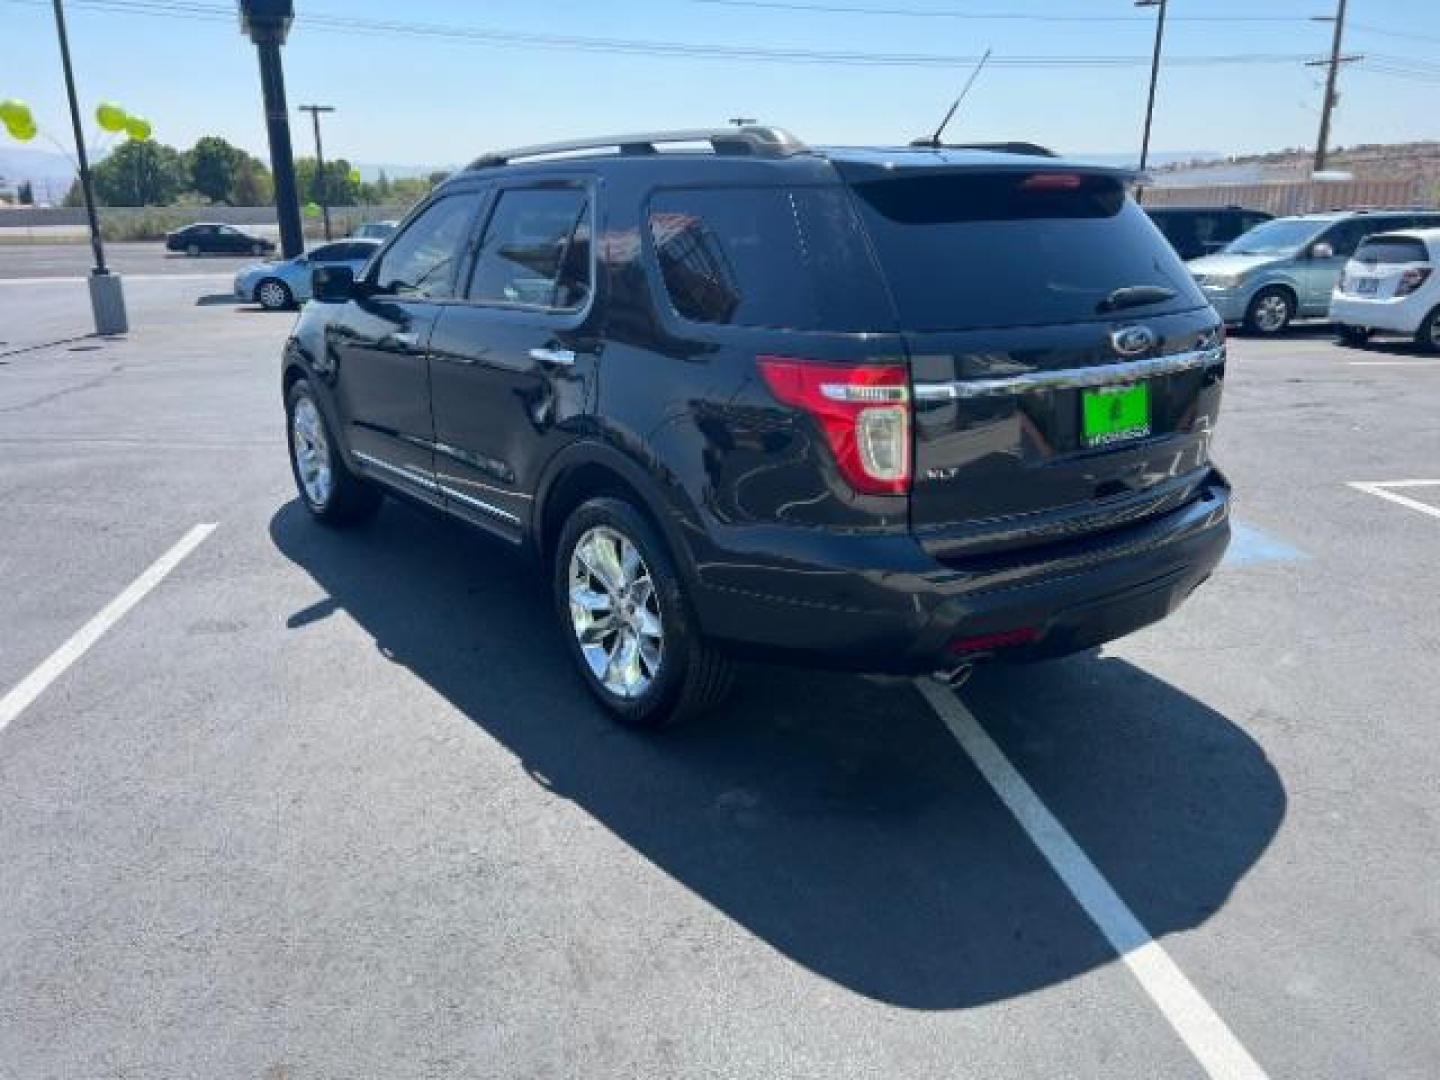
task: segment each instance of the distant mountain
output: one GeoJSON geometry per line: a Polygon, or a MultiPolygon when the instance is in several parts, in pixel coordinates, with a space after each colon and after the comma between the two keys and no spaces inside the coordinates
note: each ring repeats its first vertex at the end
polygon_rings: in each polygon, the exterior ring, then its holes
{"type": "Polygon", "coordinates": [[[0,146],[0,185],[8,189],[27,182],[33,186],[38,201],[57,203],[62,200],[73,182],[76,171],[69,158],[59,152],[18,148],[12,145],[0,146]]]}

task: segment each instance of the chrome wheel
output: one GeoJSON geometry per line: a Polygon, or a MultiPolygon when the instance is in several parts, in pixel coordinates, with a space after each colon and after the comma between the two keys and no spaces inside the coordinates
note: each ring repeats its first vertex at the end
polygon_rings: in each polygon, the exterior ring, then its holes
{"type": "Polygon", "coordinates": [[[264,307],[271,310],[278,310],[284,308],[289,302],[289,295],[284,285],[278,281],[267,280],[258,287],[256,294],[259,303],[264,307]]]}
{"type": "Polygon", "coordinates": [[[589,668],[606,690],[621,698],[641,697],[658,676],[663,659],[664,633],[658,598],[649,569],[635,544],[610,526],[596,526],[586,531],[573,548],[569,565],[569,604],[573,631],[589,668]]]}
{"type": "Polygon", "coordinates": [[[1253,320],[1257,328],[1266,333],[1274,333],[1284,328],[1290,318],[1289,302],[1280,293],[1270,293],[1260,298],[1255,306],[1253,320]]]}
{"type": "Polygon", "coordinates": [[[322,421],[315,403],[308,397],[300,397],[294,405],[291,423],[291,446],[297,474],[307,499],[317,509],[325,507],[330,499],[333,486],[333,476],[330,452],[322,421]]]}

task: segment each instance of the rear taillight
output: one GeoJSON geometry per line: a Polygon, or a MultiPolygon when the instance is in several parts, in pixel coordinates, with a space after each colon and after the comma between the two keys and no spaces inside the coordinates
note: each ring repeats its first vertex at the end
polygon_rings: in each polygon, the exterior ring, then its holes
{"type": "Polygon", "coordinates": [[[1428,279],[1433,269],[1429,267],[1415,267],[1405,270],[1396,289],[1396,296],[1401,297],[1410,295],[1420,288],[1428,279]]]}
{"type": "Polygon", "coordinates": [[[857,491],[870,494],[906,494],[911,478],[910,404],[907,368],[902,364],[849,365],[762,355],[757,362],[772,393],[782,402],[805,410],[819,422],[844,478],[857,491]]]}

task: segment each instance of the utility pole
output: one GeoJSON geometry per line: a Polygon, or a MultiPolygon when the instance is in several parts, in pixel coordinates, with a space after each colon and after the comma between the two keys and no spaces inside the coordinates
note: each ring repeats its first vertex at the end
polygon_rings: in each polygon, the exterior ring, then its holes
{"type": "Polygon", "coordinates": [[[257,49],[274,181],[275,200],[283,253],[288,259],[303,253],[304,243],[296,184],[288,114],[285,96],[281,50],[293,18],[293,0],[239,0],[242,30],[250,36],[257,49]]]}
{"type": "MultiPolygon", "coordinates": [[[[1143,174],[1147,167],[1159,73],[1162,55],[1164,33],[1167,10],[1167,0],[1135,0],[1135,7],[1158,7],[1158,12],[1154,42],[1146,111],[1143,129],[1139,171],[1143,174]]],[[[1136,195],[1137,202],[1143,197],[1143,186],[1137,186],[1136,195]]]]}
{"type": "Polygon", "coordinates": [[[96,333],[102,335],[126,333],[128,325],[121,281],[118,275],[112,275],[105,264],[103,244],[94,198],[92,179],[81,121],[70,53],[62,0],[53,0],[53,7],[76,148],[80,180],[85,203],[95,264],[89,279],[89,290],[96,333]]]}
{"type": "Polygon", "coordinates": [[[1328,66],[1320,126],[1312,171],[1318,174],[1326,169],[1333,108],[1338,99],[1336,88],[1339,65],[1361,59],[1358,55],[1342,56],[1341,52],[1347,4],[1347,0],[1338,0],[1336,16],[1312,16],[1313,21],[1330,22],[1334,24],[1331,53],[1329,61],[1308,61],[1307,66],[1328,66]]]}
{"type": "Polygon", "coordinates": [[[325,170],[319,117],[321,113],[331,113],[335,111],[335,107],[323,105],[300,105],[298,110],[310,113],[312,117],[316,152],[316,183],[320,190],[320,201],[322,209],[324,233],[327,242],[332,239],[329,201],[329,185],[325,170]]]}

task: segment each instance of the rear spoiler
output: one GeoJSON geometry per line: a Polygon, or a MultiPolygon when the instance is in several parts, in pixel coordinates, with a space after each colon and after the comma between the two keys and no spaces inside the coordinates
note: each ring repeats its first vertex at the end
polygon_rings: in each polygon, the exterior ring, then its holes
{"type": "Polygon", "coordinates": [[[927,155],[910,148],[897,152],[893,160],[864,160],[832,158],[831,163],[846,182],[862,182],[931,171],[991,173],[998,172],[1061,172],[1111,177],[1126,185],[1147,185],[1153,183],[1151,175],[1138,169],[1050,157],[1041,158],[1021,154],[995,153],[993,157],[976,155],[972,149],[948,145],[927,155]],[[959,151],[953,158],[946,152],[959,151]]]}

